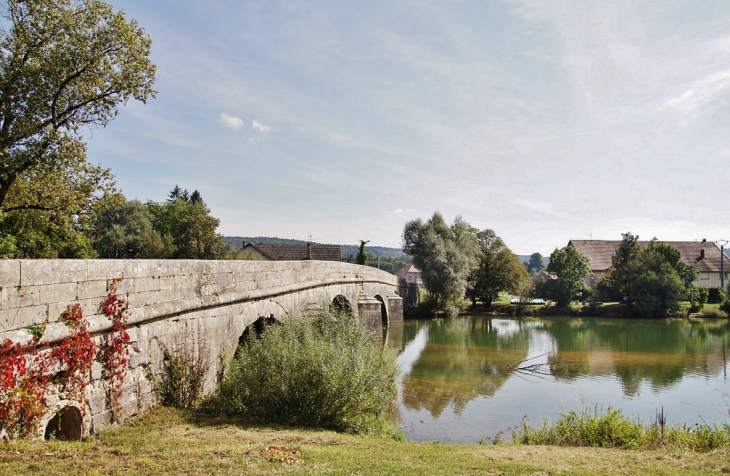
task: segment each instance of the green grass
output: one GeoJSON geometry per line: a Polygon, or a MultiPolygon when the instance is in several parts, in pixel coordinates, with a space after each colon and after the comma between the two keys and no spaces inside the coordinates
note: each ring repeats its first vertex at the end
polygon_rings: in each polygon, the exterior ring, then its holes
{"type": "Polygon", "coordinates": [[[244,426],[230,418],[215,418],[193,411],[158,407],[135,419],[128,425],[99,433],[81,442],[13,442],[0,444],[0,474],[15,475],[171,474],[180,475],[216,474],[371,475],[565,475],[700,475],[730,472],[730,453],[725,450],[702,453],[672,450],[633,451],[604,448],[575,448],[503,444],[494,446],[399,442],[389,439],[301,429],[244,426]]]}

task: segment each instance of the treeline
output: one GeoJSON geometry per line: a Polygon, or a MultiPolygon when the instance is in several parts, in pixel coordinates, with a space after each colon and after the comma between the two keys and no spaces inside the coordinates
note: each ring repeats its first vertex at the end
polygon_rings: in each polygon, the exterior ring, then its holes
{"type": "MultiPolygon", "coordinates": [[[[164,202],[129,200],[109,186],[96,186],[86,183],[87,195],[76,194],[52,209],[21,208],[5,212],[0,223],[0,241],[3,258],[111,258],[120,259],[143,258],[208,259],[223,259],[228,249],[221,234],[215,233],[220,221],[213,216],[197,189],[191,193],[177,186],[171,191],[164,202]]],[[[112,176],[105,170],[104,177],[110,181],[112,176]]]]}

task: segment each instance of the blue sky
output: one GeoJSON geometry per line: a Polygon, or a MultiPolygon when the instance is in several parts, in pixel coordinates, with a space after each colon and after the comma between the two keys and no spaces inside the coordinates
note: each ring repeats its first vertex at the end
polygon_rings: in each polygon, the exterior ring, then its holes
{"type": "Polygon", "coordinates": [[[667,240],[730,239],[728,198],[730,179],[730,1],[440,1],[112,0],[112,4],[137,21],[153,37],[153,59],[158,66],[157,97],[146,105],[129,102],[110,126],[88,132],[90,160],[111,168],[127,198],[163,200],[175,184],[200,191],[221,225],[219,231],[225,235],[276,236],[355,245],[363,238],[375,245],[398,247],[404,222],[440,211],[450,222],[457,214],[479,229],[493,228],[516,253],[549,252],[575,238],[619,239],[622,231],[667,240]]]}

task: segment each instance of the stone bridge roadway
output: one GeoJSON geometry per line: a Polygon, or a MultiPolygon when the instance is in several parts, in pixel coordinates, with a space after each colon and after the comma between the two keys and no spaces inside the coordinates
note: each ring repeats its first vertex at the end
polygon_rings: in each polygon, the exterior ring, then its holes
{"type": "MultiPolygon", "coordinates": [[[[347,307],[374,327],[402,320],[402,303],[398,293],[398,277],[374,268],[339,262],[313,261],[267,262],[263,261],[141,260],[0,260],[0,343],[8,339],[18,342],[31,340],[27,327],[49,322],[42,340],[59,343],[69,330],[57,319],[69,304],[80,303],[89,321],[92,334],[99,345],[111,325],[110,319],[100,313],[99,304],[106,297],[110,280],[123,277],[118,286],[119,296],[127,299],[130,305],[128,326],[130,362],[121,400],[123,408],[122,420],[155,403],[154,383],[162,376],[164,349],[185,350],[204,357],[210,365],[204,391],[212,391],[221,372],[230,360],[245,329],[260,318],[273,318],[282,321],[305,310],[335,305],[347,307]]],[[[89,433],[111,425],[111,412],[102,377],[102,364],[98,361],[92,366],[92,383],[88,386],[86,407],[83,412],[79,402],[61,400],[51,392],[47,399],[48,413],[44,421],[44,428],[55,413],[60,415],[70,438],[89,433]]]]}

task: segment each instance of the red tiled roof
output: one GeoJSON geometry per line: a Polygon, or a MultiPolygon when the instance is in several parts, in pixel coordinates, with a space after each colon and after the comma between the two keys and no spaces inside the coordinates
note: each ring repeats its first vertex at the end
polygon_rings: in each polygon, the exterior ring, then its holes
{"type": "MultiPolygon", "coordinates": [[[[721,265],[721,250],[714,242],[665,241],[665,243],[680,252],[682,261],[691,265],[697,265],[700,272],[719,272],[721,265]],[[704,249],[704,257],[701,256],[704,249]]],[[[604,271],[612,266],[612,256],[621,242],[620,240],[570,240],[569,244],[575,247],[578,251],[589,259],[591,271],[604,271]]],[[[730,261],[726,258],[723,266],[725,271],[730,271],[730,261]]],[[[642,247],[647,247],[650,241],[639,241],[638,244],[642,247]]]]}
{"type": "MultiPolygon", "coordinates": [[[[263,255],[273,261],[307,260],[307,244],[297,244],[293,245],[287,244],[260,244],[247,244],[246,247],[251,247],[255,249],[263,255]]],[[[325,261],[341,261],[341,249],[340,245],[330,245],[311,243],[311,259],[325,261]]]]}

